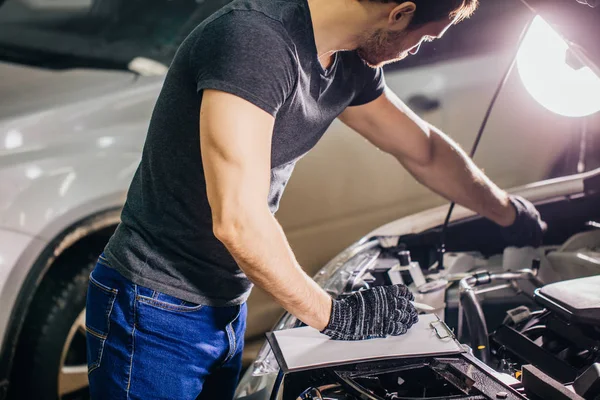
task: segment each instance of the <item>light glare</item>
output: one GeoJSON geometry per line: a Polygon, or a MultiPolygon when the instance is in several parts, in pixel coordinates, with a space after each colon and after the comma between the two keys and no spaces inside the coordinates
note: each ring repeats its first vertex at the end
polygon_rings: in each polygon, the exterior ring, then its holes
{"type": "Polygon", "coordinates": [[[98,147],[103,148],[107,148],[111,146],[115,142],[115,138],[114,137],[104,136],[106,137],[101,137],[97,139],[97,143],[98,147]]]}
{"type": "Polygon", "coordinates": [[[518,52],[517,60],[518,70],[524,85],[533,98],[543,106],[554,113],[569,117],[581,117],[593,114],[600,111],[600,78],[590,68],[586,66],[576,70],[566,63],[566,53],[569,45],[552,28],[541,16],[536,16],[531,25],[518,52]]]}
{"type": "Polygon", "coordinates": [[[21,147],[23,144],[23,138],[22,133],[16,130],[11,130],[6,134],[4,144],[5,148],[9,150],[11,149],[15,149],[21,147]]]}
{"type": "Polygon", "coordinates": [[[39,178],[42,174],[43,172],[40,167],[39,167],[35,165],[28,167],[25,172],[25,174],[29,179],[33,180],[39,178]]]}

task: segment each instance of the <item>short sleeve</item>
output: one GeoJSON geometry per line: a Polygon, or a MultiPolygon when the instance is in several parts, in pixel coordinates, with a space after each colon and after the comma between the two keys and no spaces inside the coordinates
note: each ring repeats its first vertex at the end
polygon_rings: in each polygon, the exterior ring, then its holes
{"type": "Polygon", "coordinates": [[[374,68],[369,66],[361,60],[360,64],[356,66],[356,73],[360,75],[364,83],[361,91],[358,91],[349,106],[357,106],[366,104],[378,98],[385,90],[385,81],[382,67],[374,68]]]}
{"type": "Polygon", "coordinates": [[[213,89],[228,92],[246,100],[274,116],[285,102],[296,84],[297,66],[293,45],[282,24],[258,12],[252,11],[238,10],[229,12],[208,23],[203,27],[190,52],[190,65],[195,75],[198,93],[205,89],[213,89]]]}

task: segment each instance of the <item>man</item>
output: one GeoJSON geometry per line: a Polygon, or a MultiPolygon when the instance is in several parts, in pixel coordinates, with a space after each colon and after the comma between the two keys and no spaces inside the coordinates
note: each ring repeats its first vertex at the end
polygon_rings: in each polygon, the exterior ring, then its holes
{"type": "Polygon", "coordinates": [[[246,313],[245,303],[254,282],[272,295],[279,304],[302,321],[335,339],[354,340],[402,334],[418,320],[406,286],[390,286],[362,292],[341,300],[333,300],[299,266],[273,214],[296,161],[314,146],[336,116],[385,152],[394,155],[422,184],[504,226],[506,236],[516,244],[539,244],[542,224],[534,207],[523,199],[512,198],[493,184],[449,138],[413,113],[385,87],[381,65],[415,53],[422,42],[441,37],[450,26],[469,16],[476,8],[477,0],[235,0],[199,25],[182,44],[171,66],[154,111],[140,165],[131,186],[120,224],[90,278],[87,312],[89,377],[92,398],[231,399],[239,375],[246,313]]]}

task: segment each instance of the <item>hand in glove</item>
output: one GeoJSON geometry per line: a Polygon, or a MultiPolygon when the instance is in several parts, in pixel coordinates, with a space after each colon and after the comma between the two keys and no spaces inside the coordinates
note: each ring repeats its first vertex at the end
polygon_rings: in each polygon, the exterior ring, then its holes
{"type": "Polygon", "coordinates": [[[516,210],[516,218],[513,224],[503,229],[503,236],[506,242],[510,245],[521,247],[528,246],[537,247],[542,244],[543,234],[546,229],[546,224],[542,221],[539,213],[533,204],[521,197],[517,196],[510,196],[510,200],[513,206],[516,210]]]}
{"type": "Polygon", "coordinates": [[[382,338],[390,335],[394,336],[406,333],[409,328],[418,321],[418,314],[414,306],[409,302],[415,299],[406,286],[402,285],[393,285],[374,288],[357,292],[340,300],[333,300],[331,314],[328,326],[321,332],[334,339],[341,340],[363,340],[373,338],[382,338]]]}

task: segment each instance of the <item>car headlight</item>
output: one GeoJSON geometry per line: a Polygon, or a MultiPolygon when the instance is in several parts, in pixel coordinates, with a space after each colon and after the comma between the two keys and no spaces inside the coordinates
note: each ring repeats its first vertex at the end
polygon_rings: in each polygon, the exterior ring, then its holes
{"type": "MultiPolygon", "coordinates": [[[[375,260],[380,252],[378,240],[369,240],[363,239],[346,249],[331,260],[312,278],[331,295],[336,297],[354,285],[354,278],[358,277],[364,269],[369,267],[371,262],[375,260]]],[[[245,373],[238,386],[235,399],[268,399],[279,369],[278,364],[268,342],[264,343],[252,367],[245,373]]],[[[275,326],[274,330],[290,329],[296,326],[299,322],[292,314],[285,314],[275,326]]]]}

